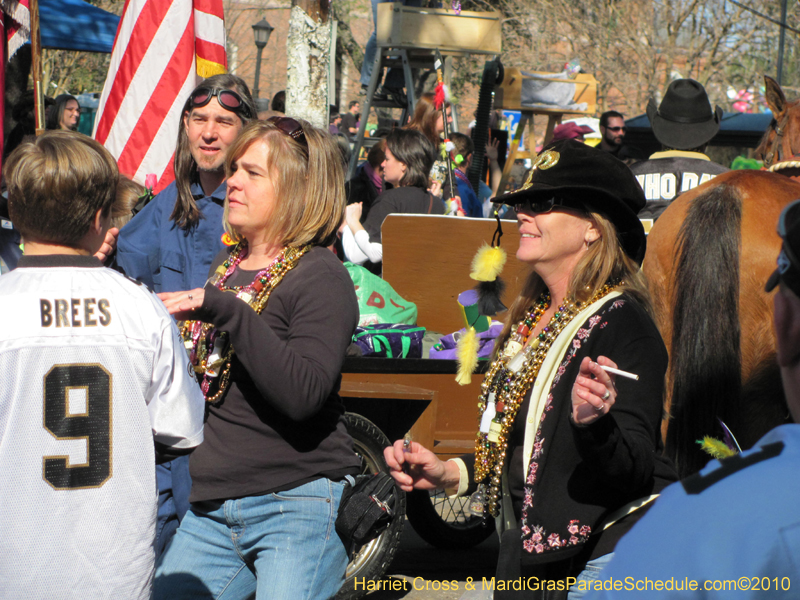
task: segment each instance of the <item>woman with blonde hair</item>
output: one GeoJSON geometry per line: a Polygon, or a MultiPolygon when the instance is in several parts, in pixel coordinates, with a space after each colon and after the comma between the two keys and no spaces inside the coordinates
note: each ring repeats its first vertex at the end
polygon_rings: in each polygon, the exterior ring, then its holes
{"type": "Polygon", "coordinates": [[[343,421],[344,408],[338,393],[341,366],[359,316],[354,288],[344,266],[329,249],[344,215],[343,167],[332,136],[305,122],[282,116],[248,124],[228,151],[225,226],[234,242],[213,261],[210,279],[202,289],[160,295],[170,312],[183,322],[180,329],[208,404],[204,443],[191,455],[191,506],[157,569],[154,596],[161,599],[233,598],[281,599],[333,597],[341,586],[348,558],[334,527],[345,476],[358,473],[360,464],[343,421]]]}
{"type": "Polygon", "coordinates": [[[576,586],[549,590],[527,588],[516,596],[497,589],[494,598],[578,598],[610,559],[616,542],[638,520],[661,489],[677,478],[672,465],[662,454],[660,427],[667,352],[651,316],[649,294],[639,267],[645,253],[645,233],[636,213],[645,203],[644,193],[626,165],[604,152],[571,140],[553,144],[538,156],[523,188],[496,200],[515,206],[521,236],[517,258],[531,266],[531,272],[510,311],[483,384],[479,401],[480,423],[474,455],[445,462],[415,442],[407,453],[400,440],[384,452],[395,479],[403,490],[444,488],[459,493],[473,492],[469,508],[476,514],[499,518],[503,529],[496,579],[519,581],[562,581],[576,577],[576,586]]]}

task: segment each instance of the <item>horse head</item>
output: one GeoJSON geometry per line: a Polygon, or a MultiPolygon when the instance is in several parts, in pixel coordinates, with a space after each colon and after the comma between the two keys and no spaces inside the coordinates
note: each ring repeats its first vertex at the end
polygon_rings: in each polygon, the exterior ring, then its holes
{"type": "Polygon", "coordinates": [[[788,101],[778,83],[770,77],[765,75],[766,101],[773,114],[773,118],[769,127],[762,138],[756,150],[756,154],[763,158],[765,167],[772,172],[777,172],[793,178],[800,178],[800,100],[788,101]]]}

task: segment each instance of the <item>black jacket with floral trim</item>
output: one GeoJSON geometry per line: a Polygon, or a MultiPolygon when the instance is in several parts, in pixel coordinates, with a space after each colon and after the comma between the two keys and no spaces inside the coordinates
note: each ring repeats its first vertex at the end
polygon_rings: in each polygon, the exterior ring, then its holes
{"type": "MultiPolygon", "coordinates": [[[[609,515],[632,501],[655,494],[678,478],[673,467],[663,454],[660,428],[663,411],[664,376],[667,368],[667,352],[661,337],[651,317],[630,297],[623,295],[609,300],[580,327],[562,361],[550,389],[535,438],[529,470],[524,472],[523,445],[526,423],[530,392],[520,408],[509,442],[508,476],[515,516],[521,531],[522,563],[532,565],[569,559],[579,553],[609,515]],[[586,427],[576,427],[571,420],[571,391],[584,356],[596,360],[601,355],[612,359],[620,369],[640,375],[638,381],[616,376],[617,398],[609,413],[586,427]]],[[[611,552],[616,542],[645,511],[641,509],[603,532],[601,539],[593,536],[587,559],[611,552]]],[[[474,465],[467,463],[471,477],[474,465]]]]}

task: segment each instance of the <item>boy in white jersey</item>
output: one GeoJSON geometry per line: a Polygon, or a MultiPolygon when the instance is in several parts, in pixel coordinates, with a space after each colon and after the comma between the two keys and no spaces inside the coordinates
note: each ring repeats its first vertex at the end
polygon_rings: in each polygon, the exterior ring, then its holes
{"type": "Polygon", "coordinates": [[[156,504],[155,461],[188,452],[202,441],[204,403],[173,322],[158,298],[140,285],[107,268],[94,257],[108,230],[119,174],[113,158],[99,143],[78,133],[53,130],[14,150],[5,166],[11,217],[23,236],[26,250],[16,270],[0,277],[0,314],[6,316],[0,334],[0,501],[0,593],[4,599],[74,598],[149,599],[153,571],[156,504]]]}

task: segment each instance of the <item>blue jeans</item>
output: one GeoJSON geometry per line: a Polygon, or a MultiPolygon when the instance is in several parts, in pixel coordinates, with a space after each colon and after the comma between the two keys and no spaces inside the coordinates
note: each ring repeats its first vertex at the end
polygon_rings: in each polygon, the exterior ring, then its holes
{"type": "MultiPolygon", "coordinates": [[[[372,75],[377,49],[376,28],[377,30],[377,5],[382,2],[391,2],[395,0],[371,0],[374,29],[366,44],[365,48],[360,80],[361,84],[365,86],[369,84],[372,75]]],[[[387,74],[384,86],[390,88],[397,89],[405,87],[405,80],[402,68],[391,68],[387,74]]],[[[422,5],[423,0],[406,0],[402,2],[405,5],[418,7],[422,5]]]]}
{"type": "Polygon", "coordinates": [[[576,585],[570,588],[568,595],[568,600],[577,600],[586,596],[586,589],[579,589],[577,583],[583,581],[592,582],[601,578],[603,569],[606,567],[613,557],[615,553],[611,552],[588,562],[576,579],[576,585]]]}
{"type": "Polygon", "coordinates": [[[344,485],[322,478],[283,492],[231,500],[193,503],[156,568],[153,600],[207,599],[234,600],[250,598],[254,593],[257,600],[326,599],[334,596],[343,583],[348,557],[334,526],[344,485]]]}

